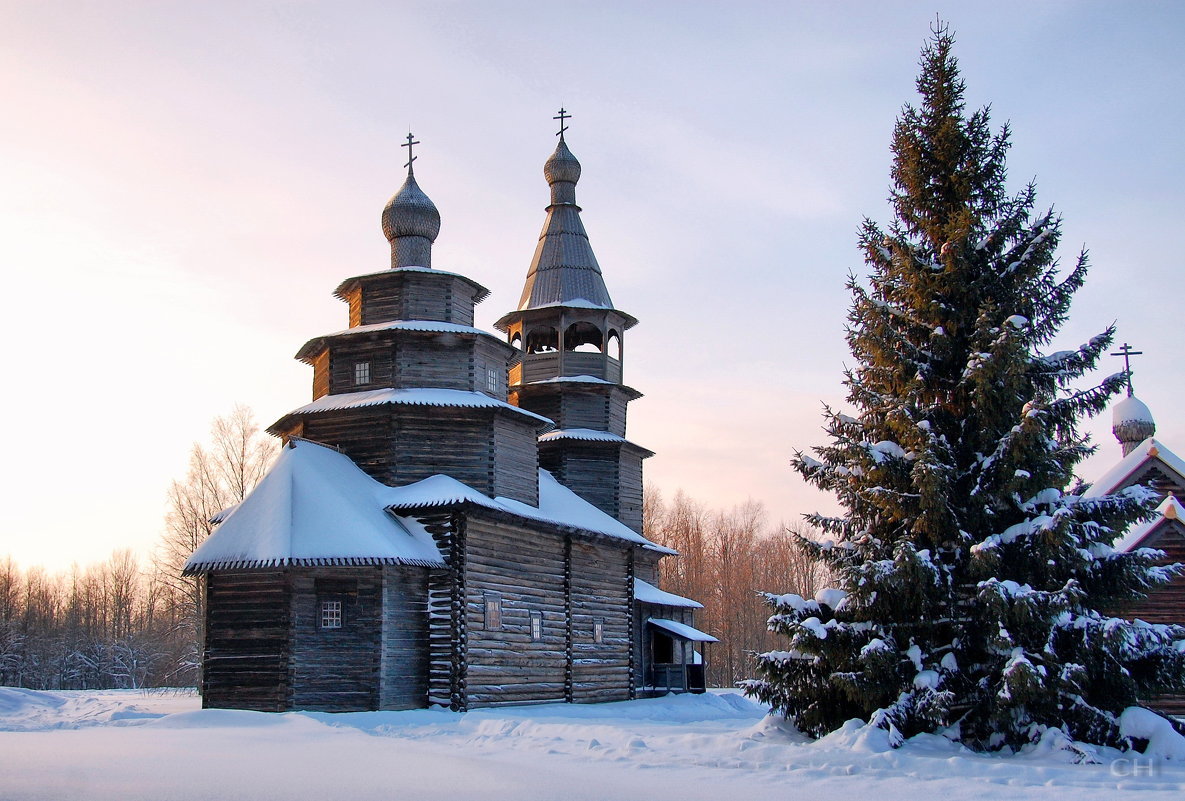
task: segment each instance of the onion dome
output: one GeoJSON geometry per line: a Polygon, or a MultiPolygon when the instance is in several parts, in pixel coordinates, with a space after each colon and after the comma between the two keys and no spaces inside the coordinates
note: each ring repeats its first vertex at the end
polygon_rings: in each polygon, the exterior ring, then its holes
{"type": "MultiPolygon", "coordinates": [[[[408,162],[408,175],[402,186],[388,202],[382,213],[382,230],[392,247],[392,268],[416,266],[431,267],[431,247],[440,230],[440,216],[437,207],[420,188],[415,179],[412,164],[413,159],[408,162]]],[[[409,134],[409,143],[413,143],[409,134]]]]}
{"type": "Polygon", "coordinates": [[[1151,413],[1147,406],[1133,395],[1129,395],[1114,406],[1112,411],[1113,425],[1111,430],[1121,445],[1125,456],[1144,441],[1155,434],[1156,426],[1151,413]]]}
{"type": "Polygon", "coordinates": [[[555,151],[546,161],[544,167],[545,178],[552,187],[553,203],[562,202],[575,203],[574,191],[575,185],[579,180],[581,173],[581,165],[568,148],[565,141],[561,138],[555,151]],[[556,199],[557,184],[567,185],[563,191],[569,196],[564,199],[556,199]]]}

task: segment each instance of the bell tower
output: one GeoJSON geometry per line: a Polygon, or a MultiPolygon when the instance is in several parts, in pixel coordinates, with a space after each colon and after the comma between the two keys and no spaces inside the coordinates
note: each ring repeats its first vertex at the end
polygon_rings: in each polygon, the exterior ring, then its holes
{"type": "Polygon", "coordinates": [[[550,205],[517,308],[494,323],[520,353],[520,361],[509,373],[509,402],[555,421],[558,429],[539,437],[539,463],[569,489],[638,532],[642,529],[642,460],[654,454],[626,439],[627,405],[642,395],[623,383],[624,332],[638,323],[634,317],[614,307],[585,229],[574,194],[582,167],[565,143],[567,113],[561,108],[558,146],[543,167],[550,190],[550,205]]]}

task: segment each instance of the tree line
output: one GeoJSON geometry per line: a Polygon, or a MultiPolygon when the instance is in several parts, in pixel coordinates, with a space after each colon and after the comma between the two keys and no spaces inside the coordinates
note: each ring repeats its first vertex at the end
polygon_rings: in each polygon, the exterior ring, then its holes
{"type": "Polygon", "coordinates": [[[754,499],[726,510],[713,510],[679,490],[668,502],[659,488],[647,486],[645,501],[645,535],[651,540],[679,551],[679,556],[665,558],[659,563],[662,589],[699,601],[705,606],[696,613],[696,626],[719,639],[720,643],[708,646],[707,679],[709,686],[728,687],[753,675],[754,654],[774,649],[778,643],[766,626],[770,613],[763,592],[794,592],[810,598],[826,577],[821,565],[795,544],[796,534],[808,534],[806,528],[796,533],[779,524],[770,524],[764,505],[754,499]]]}
{"type": "MultiPolygon", "coordinates": [[[[10,557],[0,563],[0,684],[40,689],[95,689],[198,685],[205,602],[199,580],[180,575],[186,559],[213,531],[212,517],[243,499],[262,477],[275,455],[277,444],[260,430],[249,410],[241,406],[213,421],[208,443],[193,445],[186,476],[169,487],[163,533],[155,549],[144,558],[120,549],[104,562],[53,574],[40,567],[20,569],[10,557]]],[[[822,579],[818,566],[793,546],[793,534],[768,522],[763,504],[753,500],[727,510],[713,510],[679,490],[668,500],[657,487],[647,487],[645,535],[680,552],[680,556],[662,560],[662,588],[703,602],[696,624],[722,640],[709,651],[708,680],[715,686],[728,686],[752,674],[752,654],[775,647],[766,626],[768,611],[758,590],[811,594],[822,579]]]]}
{"type": "Polygon", "coordinates": [[[127,689],[157,686],[196,686],[199,676],[204,606],[200,582],[180,575],[186,558],[212,532],[214,514],[240,501],[259,481],[274,456],[277,445],[258,428],[249,409],[241,406],[213,421],[209,442],[192,446],[186,477],[172,483],[168,493],[164,530],[154,551],[143,559],[129,549],[117,550],[106,562],[52,574],[39,567],[20,569],[10,557],[0,562],[0,684],[38,689],[127,689]]]}

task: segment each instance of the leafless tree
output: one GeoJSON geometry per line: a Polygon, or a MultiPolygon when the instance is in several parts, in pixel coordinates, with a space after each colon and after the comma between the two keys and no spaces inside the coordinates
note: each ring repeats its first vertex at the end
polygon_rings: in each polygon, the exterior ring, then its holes
{"type": "Polygon", "coordinates": [[[166,596],[165,602],[180,651],[178,680],[196,681],[204,611],[204,591],[199,579],[180,575],[189,555],[213,532],[214,524],[210,522],[218,513],[242,501],[261,479],[277,454],[277,444],[259,428],[249,407],[238,405],[228,415],[214,418],[208,444],[194,443],[190,456],[188,472],[183,480],[173,482],[169,491],[165,527],[155,555],[155,591],[166,596]]]}

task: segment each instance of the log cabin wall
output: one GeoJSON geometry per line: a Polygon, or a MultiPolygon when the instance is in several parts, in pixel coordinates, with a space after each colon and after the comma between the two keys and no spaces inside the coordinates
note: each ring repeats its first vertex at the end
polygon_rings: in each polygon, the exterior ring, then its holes
{"type": "Polygon", "coordinates": [[[516,358],[516,352],[509,346],[487,337],[478,337],[474,353],[474,362],[475,384],[471,389],[481,392],[502,401],[507,401],[508,364],[511,359],[516,358]]]}
{"type": "Polygon", "coordinates": [[[330,355],[328,350],[324,350],[314,358],[313,363],[314,374],[313,381],[313,399],[315,400],[330,393],[330,355]]]}
{"type": "Polygon", "coordinates": [[[429,570],[421,567],[399,565],[383,567],[381,643],[378,708],[385,710],[420,708],[427,705],[429,668],[429,570]]]}
{"type": "Polygon", "coordinates": [[[292,638],[289,665],[291,708],[327,711],[360,711],[378,708],[383,602],[383,569],[378,567],[352,567],[348,568],[291,568],[291,588],[292,638]],[[322,604],[327,601],[340,603],[340,626],[331,628],[323,625],[322,604]]]}
{"type": "Polygon", "coordinates": [[[640,549],[635,556],[635,574],[637,578],[654,586],[659,586],[659,563],[663,555],[659,552],[651,549],[640,549]]]}
{"type": "Polygon", "coordinates": [[[475,365],[473,336],[443,333],[402,332],[413,335],[402,339],[396,352],[394,386],[402,387],[437,388],[470,391],[475,391],[475,365]]]}
{"type": "Polygon", "coordinates": [[[572,701],[579,702],[626,700],[631,696],[631,680],[635,664],[631,655],[632,574],[629,550],[599,541],[573,540],[571,548],[572,681],[572,701]],[[596,641],[599,628],[600,642],[596,641]]]}
{"type": "Polygon", "coordinates": [[[380,482],[389,483],[392,457],[391,446],[394,435],[391,406],[376,406],[342,410],[306,417],[299,424],[299,428],[286,432],[340,449],[365,472],[380,482]]]}
{"type": "Polygon", "coordinates": [[[474,306],[481,293],[471,281],[443,273],[394,272],[357,278],[340,296],[349,303],[351,327],[400,320],[430,320],[472,326],[474,321],[474,306]]]}
{"type": "Polygon", "coordinates": [[[469,707],[548,700],[563,701],[565,696],[566,640],[564,538],[513,524],[470,515],[466,525],[465,554],[465,598],[467,642],[467,690],[469,707]],[[501,604],[500,621],[487,621],[487,602],[501,604]],[[532,613],[539,615],[539,640],[532,637],[532,613]]]}
{"type": "Polygon", "coordinates": [[[205,708],[234,708],[264,711],[282,711],[288,708],[289,680],[289,662],[290,594],[287,578],[283,570],[253,570],[210,573],[206,579],[206,624],[204,666],[202,678],[202,703],[205,708]]]}
{"type": "MultiPolygon", "coordinates": [[[[330,395],[357,392],[392,386],[393,374],[393,362],[396,346],[390,332],[384,332],[386,336],[378,335],[364,340],[360,337],[336,341],[329,350],[330,395]],[[361,363],[367,364],[367,380],[359,382],[355,366],[361,363]]],[[[318,397],[314,386],[314,398],[318,397]]]]}
{"type": "Polygon", "coordinates": [[[644,526],[643,513],[644,504],[643,465],[644,454],[634,446],[626,445],[619,450],[617,516],[621,522],[638,532],[642,531],[644,526]]]}
{"type": "Polygon", "coordinates": [[[539,500],[539,483],[538,479],[539,455],[536,433],[536,423],[506,414],[495,414],[493,422],[491,451],[493,458],[493,495],[512,498],[537,507],[539,500]]]}
{"type": "Polygon", "coordinates": [[[551,472],[555,478],[582,498],[613,517],[617,517],[619,509],[617,488],[619,465],[616,444],[571,440],[551,440],[539,443],[539,466],[551,472]]]}

